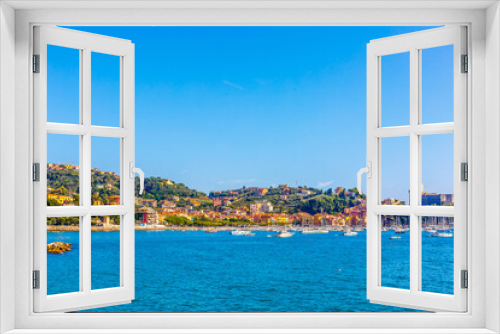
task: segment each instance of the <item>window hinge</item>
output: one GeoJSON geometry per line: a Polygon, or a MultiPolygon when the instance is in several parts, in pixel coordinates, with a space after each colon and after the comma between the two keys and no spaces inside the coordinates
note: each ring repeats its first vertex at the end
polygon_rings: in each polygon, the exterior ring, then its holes
{"type": "Polygon", "coordinates": [[[33,166],[33,181],[38,182],[40,181],[40,164],[38,163],[34,163],[33,166]]]}
{"type": "Polygon", "coordinates": [[[33,73],[40,73],[40,55],[38,54],[34,54],[33,57],[33,73]]]}
{"type": "Polygon", "coordinates": [[[468,164],[466,163],[461,163],[461,181],[468,181],[468,164]]]}
{"type": "Polygon", "coordinates": [[[38,270],[34,270],[33,273],[33,278],[32,276],[33,282],[33,286],[32,284],[33,289],[40,289],[40,271],[38,270]]]}
{"type": "Polygon", "coordinates": [[[468,271],[466,270],[462,270],[461,273],[461,288],[463,289],[467,289],[468,287],[468,271]]]}
{"type": "Polygon", "coordinates": [[[468,73],[468,55],[462,54],[461,57],[461,73],[468,73]]]}

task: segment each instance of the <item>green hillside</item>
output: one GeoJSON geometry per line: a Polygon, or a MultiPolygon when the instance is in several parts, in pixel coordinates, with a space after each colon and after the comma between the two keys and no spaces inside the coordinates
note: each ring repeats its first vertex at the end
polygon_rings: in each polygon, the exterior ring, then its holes
{"type": "MultiPolygon", "coordinates": [[[[244,207],[248,209],[253,202],[265,200],[271,202],[275,208],[274,212],[291,214],[299,212],[314,214],[323,212],[328,214],[343,213],[345,208],[355,206],[360,200],[365,199],[365,195],[359,195],[356,189],[342,189],[336,193],[331,189],[324,190],[308,187],[289,187],[284,185],[279,187],[261,188],[255,187],[211,192],[208,197],[214,201],[198,201],[194,206],[201,210],[215,210],[214,206],[226,206],[234,208],[240,208],[244,207]],[[220,204],[215,204],[216,200],[221,200],[220,204]]],[[[183,207],[193,205],[190,199],[208,198],[206,194],[187,187],[182,183],[176,183],[170,180],[159,177],[146,177],[144,193],[141,198],[158,200],[168,200],[174,202],[177,207],[183,207]]],[[[74,205],[79,202],[79,172],[73,165],[63,165],[51,164],[47,174],[49,193],[55,194],[69,195],[74,205]]],[[[112,172],[92,169],[92,200],[102,201],[102,204],[107,205],[112,201],[112,196],[119,196],[120,177],[112,172]]],[[[139,178],[135,177],[136,195],[139,191],[139,178]]],[[[48,205],[58,205],[55,200],[48,200],[48,205]]]]}
{"type": "MultiPolygon", "coordinates": [[[[193,198],[206,197],[206,194],[190,189],[183,184],[174,182],[160,177],[146,177],[145,184],[144,194],[140,196],[147,199],[166,200],[173,200],[175,196],[182,198],[193,198]]],[[[49,188],[49,193],[68,195],[72,195],[77,201],[79,190],[79,171],[70,165],[56,165],[47,170],[47,184],[49,188]]],[[[120,195],[120,176],[107,171],[101,171],[97,169],[92,169],[91,177],[92,193],[93,198],[98,198],[102,200],[105,205],[109,204],[109,196],[120,195]]],[[[136,195],[139,190],[139,178],[135,177],[136,195]]]]}

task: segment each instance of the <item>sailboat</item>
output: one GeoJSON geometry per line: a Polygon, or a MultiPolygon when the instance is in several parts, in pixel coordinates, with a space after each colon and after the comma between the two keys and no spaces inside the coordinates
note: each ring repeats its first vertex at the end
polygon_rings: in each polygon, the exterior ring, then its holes
{"type": "Polygon", "coordinates": [[[398,234],[403,234],[407,232],[407,230],[402,229],[399,229],[395,230],[395,233],[398,234]]]}
{"type": "Polygon", "coordinates": [[[448,226],[448,230],[446,232],[444,224],[444,218],[441,231],[443,232],[437,231],[432,234],[433,237],[448,238],[453,237],[453,234],[449,228],[449,224],[448,226]]]}

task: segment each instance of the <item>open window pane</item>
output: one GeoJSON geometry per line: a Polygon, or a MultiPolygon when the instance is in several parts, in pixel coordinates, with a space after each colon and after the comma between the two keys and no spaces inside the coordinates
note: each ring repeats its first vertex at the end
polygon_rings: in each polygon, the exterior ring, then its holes
{"type": "Polygon", "coordinates": [[[49,295],[76,292],[80,291],[80,249],[79,245],[80,235],[79,231],[80,225],[80,217],[47,217],[47,294],[49,295]]]}
{"type": "Polygon", "coordinates": [[[453,45],[447,45],[434,48],[425,49],[421,50],[421,69],[422,73],[421,86],[421,118],[423,124],[433,123],[454,122],[454,75],[453,71],[454,63],[454,49],[453,45]]]}
{"type": "Polygon", "coordinates": [[[52,45],[47,45],[47,122],[64,123],[79,124],[80,120],[80,50],[64,47],[52,45]]]}
{"type": "MultiPolygon", "coordinates": [[[[467,289],[460,289],[460,272],[467,269],[467,182],[461,182],[458,173],[462,163],[467,163],[467,133],[466,128],[467,100],[467,74],[461,72],[460,62],[461,56],[467,53],[466,43],[467,29],[459,26],[441,28],[371,41],[367,48],[368,60],[368,112],[367,133],[368,141],[367,160],[374,165],[372,178],[367,178],[367,199],[376,197],[379,190],[384,198],[386,159],[384,150],[386,137],[409,136],[410,140],[409,158],[411,167],[409,181],[409,206],[401,207],[368,205],[368,277],[367,294],[371,302],[390,305],[404,305],[417,309],[462,312],[467,311],[467,289]],[[412,96],[410,112],[411,127],[381,129],[377,118],[380,102],[376,92],[383,91],[383,76],[380,61],[385,55],[405,51],[410,51],[410,70],[411,84],[407,91],[412,96]],[[374,220],[382,214],[410,216],[412,221],[409,253],[405,250],[392,257],[387,256],[387,240],[380,234],[369,227],[381,223],[374,220]],[[401,266],[399,273],[404,277],[409,272],[409,284],[386,283],[386,259],[404,258],[396,263],[411,263],[411,270],[401,266]],[[410,288],[410,292],[380,287],[380,276],[383,286],[410,288]],[[374,257],[382,252],[382,265],[373,265],[374,257]]],[[[401,71],[406,71],[405,66],[400,66],[401,71]]]]}
{"type": "MultiPolygon", "coordinates": [[[[128,303],[134,298],[134,286],[133,183],[131,178],[120,180],[121,172],[128,174],[128,165],[133,165],[134,153],[134,46],[130,41],[74,31],[62,28],[34,26],[34,54],[39,56],[39,61],[34,67],[40,70],[34,74],[34,119],[33,185],[34,199],[34,228],[33,275],[35,284],[40,287],[33,290],[35,312],[61,312],[128,303]],[[92,69],[91,54],[95,50],[116,54],[119,82],[117,92],[117,109],[123,108],[123,115],[118,112],[117,127],[121,116],[127,125],[127,130],[91,126],[91,92],[103,96],[112,96],[105,74],[101,75],[100,85],[90,81],[92,69]],[[56,67],[61,64],[60,77],[51,78],[51,66],[56,67]],[[106,205],[120,204],[124,197],[129,205],[115,208],[106,205]],[[75,47],[76,53],[68,52],[63,46],[75,47]],[[127,263],[122,262],[122,253],[126,254],[127,263]],[[127,223],[125,229],[120,229],[124,219],[127,223]],[[65,108],[72,103],[76,104],[75,108],[65,108]],[[65,63],[69,58],[71,66],[65,63]],[[58,84],[57,89],[49,87],[58,84]],[[53,49],[51,45],[61,45],[53,49]],[[92,289],[100,289],[96,294],[92,289]],[[45,221],[44,225],[35,223],[45,221]],[[60,58],[54,57],[55,51],[60,58]],[[120,79],[121,72],[126,74],[120,79]],[[107,233],[109,238],[102,238],[107,233]]],[[[100,69],[111,69],[112,65],[105,63],[100,69]]],[[[109,109],[109,105],[101,103],[102,108],[109,109]]]]}
{"type": "Polygon", "coordinates": [[[120,157],[121,147],[121,138],[99,137],[94,136],[91,140],[92,142],[92,205],[120,205],[120,174],[121,168],[120,157]]]}
{"type": "Polygon", "coordinates": [[[454,219],[451,217],[431,217],[425,216],[421,218],[423,235],[422,236],[422,291],[447,294],[453,295],[454,291],[454,219]]]}
{"type": "Polygon", "coordinates": [[[80,173],[79,154],[80,137],[75,135],[55,134],[47,134],[47,206],[75,206],[80,205],[79,200],[80,173]]]}
{"type": "Polygon", "coordinates": [[[92,81],[92,104],[91,121],[92,125],[120,127],[120,57],[118,56],[92,52],[91,58],[92,60],[92,71],[91,75],[92,81]]]}
{"type": "Polygon", "coordinates": [[[409,220],[409,216],[396,216],[382,215],[381,220],[382,227],[381,232],[381,286],[403,289],[410,289],[410,241],[409,220]]]}
{"type": "Polygon", "coordinates": [[[121,216],[93,216],[91,222],[92,227],[91,240],[91,252],[92,266],[91,270],[92,274],[91,286],[92,290],[119,287],[120,285],[120,226],[121,216]]]}
{"type": "Polygon", "coordinates": [[[381,171],[381,205],[403,205],[408,204],[407,200],[409,195],[410,179],[410,159],[409,155],[410,149],[410,142],[409,137],[390,137],[381,139],[381,161],[380,165],[381,171]]]}
{"type": "Polygon", "coordinates": [[[422,149],[421,148],[422,164],[422,197],[421,201],[423,206],[454,206],[454,134],[437,134],[435,135],[425,135],[421,137],[422,149]]]}
{"type": "Polygon", "coordinates": [[[402,126],[410,124],[410,61],[410,52],[406,52],[396,54],[381,56],[381,122],[383,127],[402,126]]]}

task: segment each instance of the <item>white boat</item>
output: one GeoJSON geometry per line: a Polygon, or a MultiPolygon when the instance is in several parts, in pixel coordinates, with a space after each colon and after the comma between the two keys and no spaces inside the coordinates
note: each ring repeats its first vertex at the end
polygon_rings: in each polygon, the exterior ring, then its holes
{"type": "Polygon", "coordinates": [[[330,231],[326,230],[304,230],[300,233],[305,234],[326,234],[330,231]]]}
{"type": "Polygon", "coordinates": [[[448,232],[437,232],[433,234],[434,237],[438,237],[445,238],[453,237],[453,232],[452,234],[449,230],[448,232]]]}
{"type": "Polygon", "coordinates": [[[349,231],[345,231],[343,234],[343,236],[355,236],[359,233],[358,232],[347,230],[349,231]]]}
{"type": "Polygon", "coordinates": [[[286,231],[280,231],[279,233],[274,236],[276,237],[285,238],[292,237],[293,235],[293,233],[286,231]]]}
{"type": "Polygon", "coordinates": [[[394,236],[391,236],[390,239],[401,239],[401,236],[396,236],[398,235],[394,236]]]}
{"type": "Polygon", "coordinates": [[[254,236],[255,234],[250,231],[242,230],[234,230],[236,231],[231,231],[231,235],[238,236],[254,236]]]}
{"type": "Polygon", "coordinates": [[[447,238],[453,237],[453,234],[449,228],[449,223],[448,226],[448,230],[446,229],[444,219],[442,221],[441,227],[434,233],[432,233],[433,238],[434,237],[447,238]]]}

